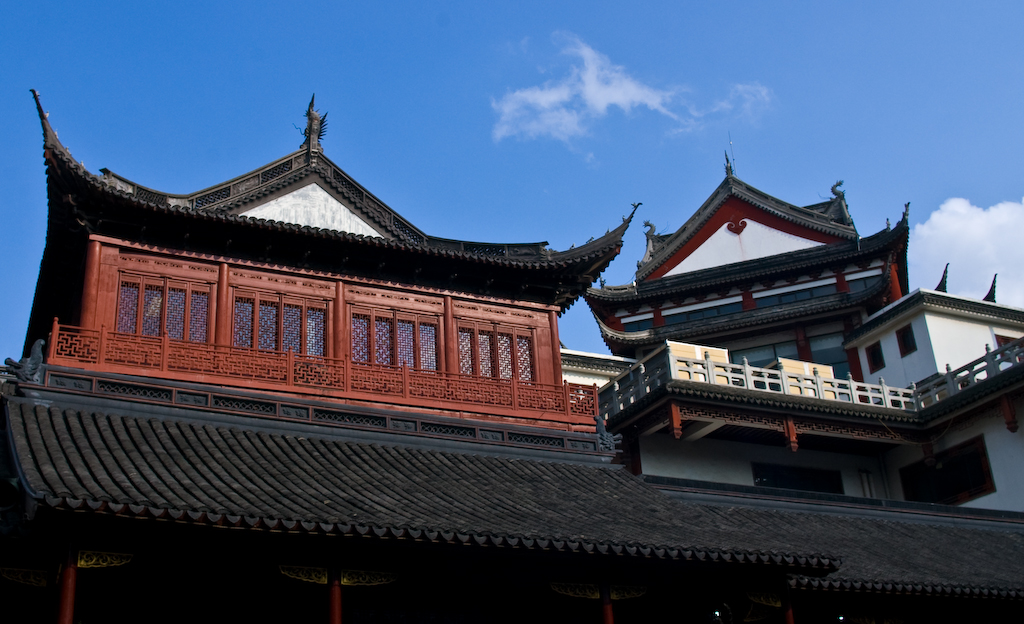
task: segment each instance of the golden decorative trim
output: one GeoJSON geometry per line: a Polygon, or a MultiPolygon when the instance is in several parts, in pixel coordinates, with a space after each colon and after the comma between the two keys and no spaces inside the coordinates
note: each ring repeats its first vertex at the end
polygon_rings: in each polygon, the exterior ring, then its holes
{"type": "Polygon", "coordinates": [[[598,585],[586,584],[564,583],[550,583],[551,589],[558,593],[577,598],[598,599],[601,597],[598,585]]]}
{"type": "Polygon", "coordinates": [[[46,572],[41,570],[8,568],[0,568],[0,574],[4,578],[19,583],[32,586],[43,587],[47,586],[46,572]]]}
{"type": "Polygon", "coordinates": [[[279,567],[281,573],[286,576],[301,581],[326,585],[328,581],[328,573],[326,568],[291,566],[285,566],[283,565],[279,567]]]}
{"type": "MultiPolygon", "coordinates": [[[[600,586],[592,584],[558,583],[550,583],[551,589],[559,593],[573,597],[591,599],[601,599],[600,586]]],[[[610,586],[610,598],[613,600],[624,600],[639,597],[646,593],[647,588],[640,586],[610,586]]]]}
{"type": "Polygon", "coordinates": [[[624,600],[639,597],[645,594],[648,588],[640,586],[611,586],[610,591],[611,600],[624,600]]]}
{"type": "Polygon", "coordinates": [[[80,568],[96,568],[115,567],[124,565],[130,562],[132,558],[133,554],[90,551],[79,551],[77,565],[80,568]]]}
{"type": "Polygon", "coordinates": [[[352,570],[340,570],[340,581],[342,585],[360,586],[379,585],[388,584],[396,580],[397,575],[392,573],[352,570]]]}
{"type": "Polygon", "coordinates": [[[780,598],[777,594],[765,592],[752,592],[747,594],[747,598],[751,601],[758,604],[779,608],[783,606],[780,598]]]}

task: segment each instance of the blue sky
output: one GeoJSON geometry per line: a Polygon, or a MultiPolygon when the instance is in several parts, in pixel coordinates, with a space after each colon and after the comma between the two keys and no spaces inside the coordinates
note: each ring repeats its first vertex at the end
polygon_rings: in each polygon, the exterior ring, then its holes
{"type": "MultiPolygon", "coordinates": [[[[950,291],[980,297],[999,271],[999,301],[1024,306],[1020,233],[1024,218],[1024,106],[1023,2],[757,3],[472,3],[423,1],[403,3],[52,3],[6,3],[0,29],[0,152],[4,306],[0,307],[0,357],[20,353],[45,234],[45,178],[39,127],[28,88],[37,88],[62,140],[91,172],[105,167],[144,185],[169,192],[192,192],[254,169],[298,147],[304,110],[312,92],[331,123],[323,145],[330,158],[427,233],[450,238],[510,242],[546,240],[557,250],[581,243],[618,224],[632,202],[644,202],[621,255],[604,275],[610,284],[629,282],[643,249],[643,219],[665,231],[676,230],[722,181],[723,152],[732,138],[738,177],[779,198],[800,205],[822,201],[835,181],[843,178],[852,215],[862,236],[876,232],[912,201],[911,286],[934,287],[946,262],[951,262],[950,291]]],[[[601,351],[604,345],[582,300],[562,320],[562,339],[570,348],[601,351]]]]}

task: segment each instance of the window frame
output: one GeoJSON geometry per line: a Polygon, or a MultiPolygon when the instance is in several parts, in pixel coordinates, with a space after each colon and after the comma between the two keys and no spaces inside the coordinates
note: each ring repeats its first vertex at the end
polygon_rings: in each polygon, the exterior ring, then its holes
{"type": "Polygon", "coordinates": [[[868,365],[869,373],[874,373],[885,368],[886,365],[880,341],[877,341],[865,347],[865,356],[868,365]],[[877,353],[879,365],[875,367],[875,362],[871,352],[877,353]]]}
{"type": "Polygon", "coordinates": [[[904,499],[913,502],[932,502],[936,504],[958,505],[995,492],[996,488],[986,447],[984,443],[984,435],[979,435],[938,453],[907,465],[899,469],[901,486],[904,499]],[[908,488],[908,481],[915,474],[928,474],[927,471],[941,470],[943,464],[954,458],[968,454],[973,451],[977,453],[980,467],[984,477],[984,482],[979,486],[960,492],[956,495],[935,501],[924,501],[919,498],[909,498],[908,489],[912,494],[921,489],[920,485],[908,488]]]}
{"type": "Polygon", "coordinates": [[[456,319],[456,351],[458,355],[458,374],[500,380],[513,380],[530,383],[535,383],[537,379],[537,353],[535,336],[532,329],[515,326],[472,321],[470,320],[456,319]],[[479,336],[482,332],[494,336],[490,347],[491,375],[483,375],[482,370],[479,336]],[[510,336],[511,377],[501,377],[500,351],[499,344],[501,335],[510,336]],[[472,358],[473,373],[462,372],[461,336],[464,331],[472,333],[470,351],[472,358]],[[528,365],[531,379],[522,379],[518,344],[520,338],[528,339],[530,352],[528,365]]]}
{"type": "Polygon", "coordinates": [[[349,338],[348,357],[354,364],[390,366],[398,369],[406,365],[401,358],[398,327],[400,322],[411,322],[413,326],[413,365],[410,370],[422,372],[438,372],[442,370],[443,328],[443,320],[440,316],[393,309],[384,309],[358,305],[349,305],[347,330],[349,338]],[[392,363],[386,364],[377,361],[376,327],[377,319],[386,319],[391,321],[391,347],[392,363]],[[369,321],[367,333],[367,361],[355,360],[355,352],[353,322],[356,317],[366,317],[369,321]],[[422,356],[423,350],[421,327],[426,325],[434,328],[434,368],[423,368],[422,356]]]}
{"type": "Polygon", "coordinates": [[[214,285],[206,282],[194,282],[183,279],[133,273],[121,271],[118,276],[117,294],[114,309],[115,316],[113,326],[116,333],[154,338],[161,338],[166,334],[168,339],[197,344],[209,344],[214,334],[214,316],[211,312],[214,301],[214,285]],[[127,284],[134,284],[138,287],[134,324],[134,331],[122,331],[120,323],[123,287],[127,284]],[[161,300],[158,321],[158,330],[155,334],[143,332],[146,315],[145,294],[148,288],[157,287],[161,289],[161,300]],[[169,331],[168,306],[170,290],[179,290],[185,292],[180,338],[171,336],[169,331]],[[203,341],[192,340],[192,315],[193,293],[201,293],[207,296],[206,318],[203,341]]]}
{"type": "Polygon", "coordinates": [[[916,337],[913,331],[913,326],[909,324],[896,330],[895,334],[901,357],[905,357],[917,351],[918,347],[916,343],[916,337]],[[906,345],[906,338],[908,335],[910,339],[910,344],[906,345]]]}
{"type": "Polygon", "coordinates": [[[298,355],[305,355],[315,357],[326,357],[328,353],[330,318],[329,301],[312,298],[306,298],[283,293],[273,293],[252,289],[235,287],[232,292],[230,313],[231,323],[231,343],[233,348],[251,349],[271,353],[286,353],[290,351],[298,355]],[[261,306],[266,303],[274,305],[277,310],[275,346],[269,349],[260,347],[260,320],[261,306]],[[237,303],[239,299],[247,299],[253,301],[250,342],[249,346],[238,345],[236,328],[237,318],[237,303]],[[299,350],[285,349],[285,306],[295,306],[300,308],[299,333],[299,350]],[[311,309],[321,311],[323,316],[322,336],[320,340],[322,353],[309,353],[309,313],[311,309]]]}

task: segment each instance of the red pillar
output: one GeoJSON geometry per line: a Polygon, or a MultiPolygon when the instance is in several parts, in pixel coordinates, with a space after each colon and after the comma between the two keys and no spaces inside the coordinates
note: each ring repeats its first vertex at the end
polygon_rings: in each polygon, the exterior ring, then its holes
{"type": "Polygon", "coordinates": [[[220,263],[218,274],[217,295],[217,305],[215,331],[215,344],[219,346],[230,346],[232,342],[231,339],[231,308],[229,294],[229,269],[227,263],[220,263]]]}
{"type": "Polygon", "coordinates": [[[889,265],[890,275],[890,303],[897,301],[903,296],[896,265],[897,264],[893,263],[889,265]]]}
{"type": "Polygon", "coordinates": [[[332,570],[329,577],[329,624],[342,624],[342,590],[338,571],[332,570]]]}
{"type": "Polygon", "coordinates": [[[781,596],[784,620],[785,624],[795,624],[788,582],[784,580],[781,596]]]}
{"type": "Polygon", "coordinates": [[[812,357],[813,358],[809,343],[806,337],[805,330],[801,327],[797,327],[795,330],[798,354],[799,360],[806,362],[813,362],[812,357]]]}
{"type": "Polygon", "coordinates": [[[444,296],[444,355],[445,363],[444,367],[448,372],[457,373],[460,371],[458,353],[458,338],[456,325],[454,315],[453,302],[451,296],[444,296]]]}
{"type": "Polygon", "coordinates": [[[610,589],[607,584],[603,584],[600,589],[601,593],[603,624],[614,624],[614,620],[612,602],[610,594],[610,589]]]}
{"type": "Polygon", "coordinates": [[[347,322],[346,321],[346,313],[344,297],[344,283],[340,281],[336,282],[335,293],[334,316],[332,329],[333,333],[333,350],[332,357],[340,359],[347,354],[346,333],[347,322]]]}
{"type": "Polygon", "coordinates": [[[96,329],[96,312],[100,275],[101,242],[92,239],[88,243],[85,262],[85,269],[83,289],[79,318],[81,326],[90,329],[96,329]]]}
{"type": "Polygon", "coordinates": [[[77,551],[72,549],[69,553],[67,561],[61,573],[60,582],[60,598],[58,616],[58,624],[73,624],[74,607],[77,575],[77,551]]]}
{"type": "Polygon", "coordinates": [[[551,384],[562,384],[562,370],[561,365],[560,342],[558,327],[558,316],[556,311],[549,311],[549,321],[552,346],[552,362],[553,372],[551,384]]]}

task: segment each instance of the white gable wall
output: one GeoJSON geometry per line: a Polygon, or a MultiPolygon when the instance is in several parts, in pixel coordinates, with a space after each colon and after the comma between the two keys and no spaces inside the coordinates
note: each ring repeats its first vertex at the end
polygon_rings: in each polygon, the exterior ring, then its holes
{"type": "Polygon", "coordinates": [[[805,249],[824,244],[777,230],[749,218],[744,218],[746,225],[739,235],[728,230],[728,223],[724,225],[681,262],[666,273],[667,276],[685,273],[805,249]]]}
{"type": "Polygon", "coordinates": [[[316,183],[312,183],[242,214],[247,217],[266,219],[287,223],[367,236],[382,237],[380,232],[354,212],[336,199],[316,183]]]}

